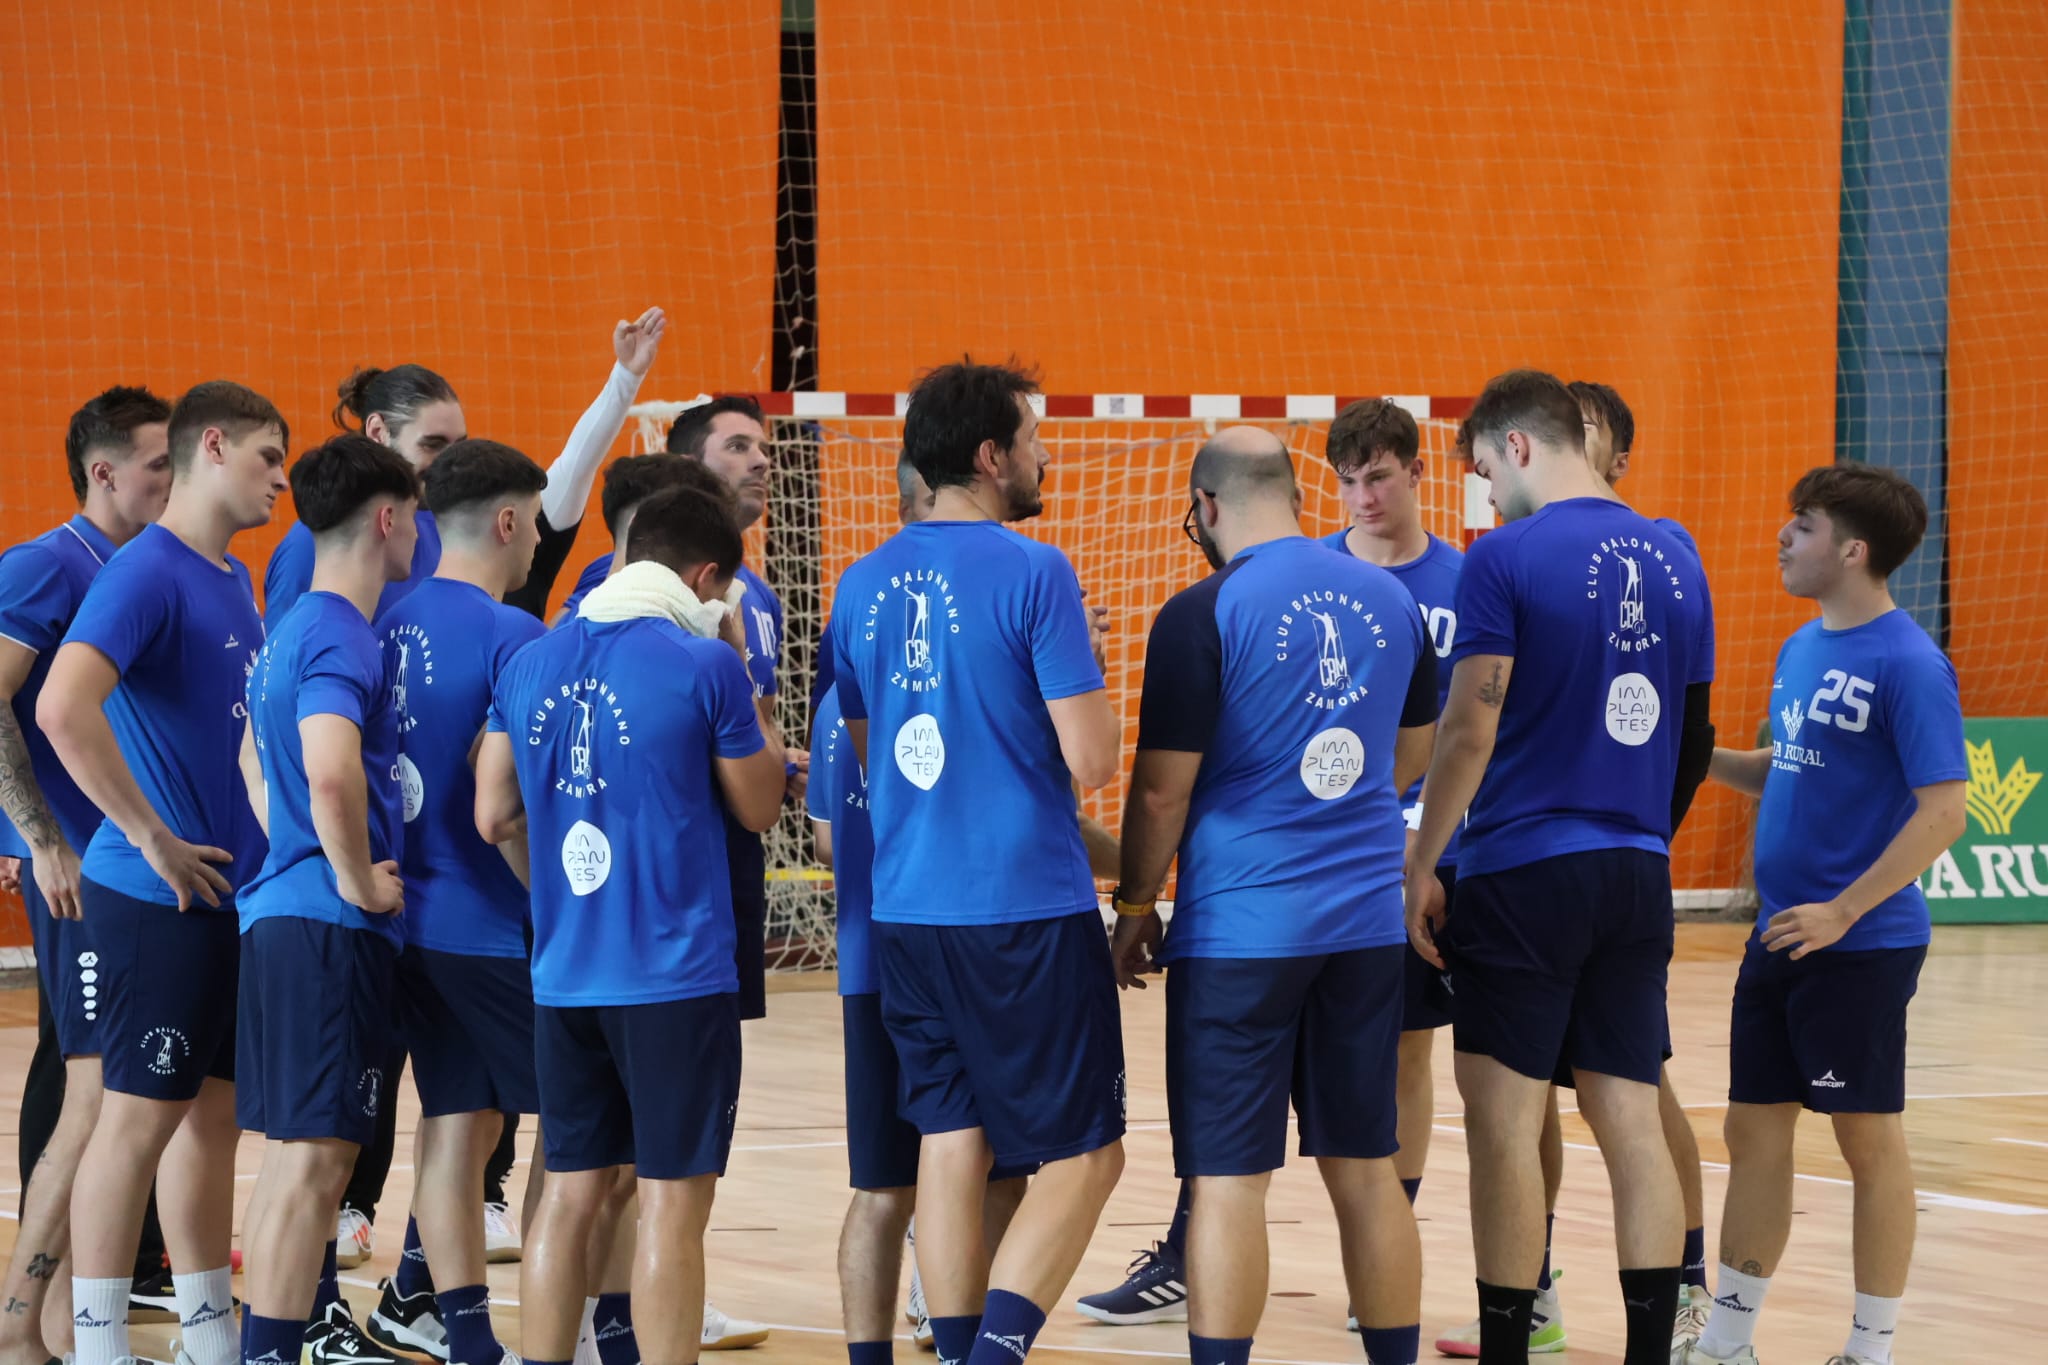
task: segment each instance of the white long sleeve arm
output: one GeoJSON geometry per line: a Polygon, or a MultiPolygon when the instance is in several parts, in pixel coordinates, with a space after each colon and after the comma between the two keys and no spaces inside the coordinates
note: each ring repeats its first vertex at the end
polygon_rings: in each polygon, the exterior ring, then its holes
{"type": "Polygon", "coordinates": [[[551,526],[564,530],[579,523],[587,506],[598,469],[622,428],[642,381],[622,364],[615,363],[600,393],[575,424],[560,455],[547,468],[547,484],[542,494],[542,511],[551,526]]]}

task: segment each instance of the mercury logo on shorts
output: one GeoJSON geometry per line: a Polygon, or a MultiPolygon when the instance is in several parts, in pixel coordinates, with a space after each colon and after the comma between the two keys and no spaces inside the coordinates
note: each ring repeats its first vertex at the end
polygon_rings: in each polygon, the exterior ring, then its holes
{"type": "Polygon", "coordinates": [[[146,1067],[155,1075],[168,1076],[175,1074],[179,1066],[190,1054],[189,1040],[179,1029],[160,1025],[144,1034],[139,1045],[147,1057],[146,1067]]]}
{"type": "Polygon", "coordinates": [[[98,958],[96,952],[88,950],[77,954],[77,963],[83,1014],[87,1022],[96,1022],[98,1007],[98,958]]]}
{"type": "Polygon", "coordinates": [[[1833,1089],[1846,1087],[1846,1083],[1837,1079],[1830,1068],[1819,1078],[1814,1079],[1810,1083],[1811,1087],[1833,1089]]]}

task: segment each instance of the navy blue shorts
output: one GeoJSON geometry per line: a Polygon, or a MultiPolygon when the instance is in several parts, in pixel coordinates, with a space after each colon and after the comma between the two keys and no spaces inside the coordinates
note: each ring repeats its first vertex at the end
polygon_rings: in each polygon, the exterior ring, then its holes
{"type": "Polygon", "coordinates": [[[534,1066],[534,1006],[529,965],[525,959],[452,953],[408,945],[397,959],[397,1015],[401,1034],[412,1058],[414,1080],[424,1118],[491,1111],[514,1114],[538,1112],[538,1094],[534,1066]]]}
{"type": "Polygon", "coordinates": [[[240,955],[238,917],[232,912],[197,908],[186,912],[134,898],[81,878],[81,902],[98,962],[103,1087],[107,1090],[159,1101],[182,1102],[195,1098],[208,1077],[233,1082],[236,1070],[236,1010],[240,955]]]}
{"type": "Polygon", "coordinates": [[[765,850],[762,836],[747,829],[726,812],[727,854],[736,927],[735,963],[738,975],[738,998],[739,1018],[746,1021],[765,1017],[765,942],[767,911],[765,850]]]}
{"type": "Polygon", "coordinates": [[[96,1057],[100,1052],[100,1020],[103,1002],[100,962],[84,921],[54,918],[33,878],[29,859],[22,860],[21,893],[32,936],[39,978],[54,1022],[60,1057],[96,1057]]]}
{"type": "Polygon", "coordinates": [[[1490,1057],[1519,1074],[1551,1083],[1564,1057],[1579,1069],[1657,1085],[1665,1027],[1667,973],[1674,941],[1668,858],[1645,850],[1605,849],[1563,855],[1495,873],[1464,877],[1438,943],[1448,968],[1456,1050],[1490,1057]]]}
{"type": "MultiPolygon", "coordinates": [[[[1422,958],[1411,944],[1407,949],[1404,962],[1404,990],[1401,1028],[1403,1032],[1432,1030],[1449,1025],[1451,1020],[1449,995],[1443,983],[1443,973],[1422,958]]],[[[1456,864],[1440,864],[1435,874],[1444,891],[1446,909],[1453,903],[1457,881],[1456,864]]]]}
{"type": "Polygon", "coordinates": [[[1735,987],[1731,1021],[1730,1101],[1747,1104],[1798,1103],[1822,1113],[1898,1113],[1904,1108],[1907,1013],[1926,953],[1926,946],[1843,951],[1831,947],[1793,961],[1789,949],[1770,953],[1754,934],[1747,944],[1735,987]]]}
{"type": "Polygon", "coordinates": [[[273,916],[256,921],[242,936],[236,1120],[243,1129],[279,1141],[329,1139],[367,1146],[374,1138],[387,1068],[395,1052],[394,1005],[395,948],[380,934],[292,916],[273,916]]]}
{"type": "MultiPolygon", "coordinates": [[[[883,1020],[879,992],[842,996],[845,1080],[850,1186],[863,1191],[913,1187],[918,1179],[921,1136],[916,1128],[900,1116],[901,1070],[883,1020]]],[[[1029,1177],[1037,1167],[997,1167],[991,1170],[990,1181],[1029,1177]]]]}
{"type": "Polygon", "coordinates": [[[1171,963],[1166,980],[1167,1089],[1177,1177],[1255,1175],[1285,1165],[1289,1097],[1299,1118],[1301,1155],[1313,1157],[1372,1159],[1390,1157],[1396,1150],[1396,1064],[1403,1009],[1404,944],[1323,955],[1268,959],[1188,958],[1171,963]]]}
{"type": "Polygon", "coordinates": [[[1125,1079],[1119,1003],[1106,935],[1099,913],[1092,908],[1076,914],[1011,924],[936,926],[876,922],[873,927],[884,1019],[903,1071],[901,1114],[924,1135],[982,1128],[999,1164],[1009,1168],[1056,1161],[1094,1151],[1121,1139],[1125,1124],[1125,1079]]]}
{"type": "Polygon", "coordinates": [[[640,1178],[666,1180],[724,1173],[734,1132],[741,1071],[741,1045],[737,996],[721,995],[627,1006],[536,1007],[535,1054],[546,1170],[570,1172],[632,1165],[640,1178]]]}

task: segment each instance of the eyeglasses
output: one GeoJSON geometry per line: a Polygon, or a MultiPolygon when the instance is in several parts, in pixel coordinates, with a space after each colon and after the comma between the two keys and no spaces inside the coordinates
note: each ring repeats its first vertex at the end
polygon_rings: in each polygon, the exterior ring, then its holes
{"type": "Polygon", "coordinates": [[[1182,529],[1185,536],[1192,542],[1200,544],[1199,523],[1200,496],[1208,490],[1195,489],[1191,497],[1191,503],[1182,523],[1182,529]]]}

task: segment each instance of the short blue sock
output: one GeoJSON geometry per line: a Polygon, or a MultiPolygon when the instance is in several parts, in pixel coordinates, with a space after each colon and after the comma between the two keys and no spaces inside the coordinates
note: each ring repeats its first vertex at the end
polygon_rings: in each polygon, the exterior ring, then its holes
{"type": "Polygon", "coordinates": [[[488,1288],[478,1284],[437,1291],[436,1300],[446,1334],[451,1365],[496,1365],[503,1359],[504,1349],[495,1336],[490,1317],[488,1288]]]}
{"type": "Polygon", "coordinates": [[[1369,1365],[1416,1365],[1419,1358],[1420,1328],[1416,1325],[1397,1328],[1374,1328],[1361,1326],[1361,1339],[1369,1365]]]}
{"type": "Polygon", "coordinates": [[[1165,1245],[1173,1251],[1177,1258],[1184,1262],[1185,1258],[1186,1235],[1192,1200],[1192,1183],[1184,1178],[1181,1182],[1165,1245]]]}
{"type": "Polygon", "coordinates": [[[893,1340],[876,1341],[847,1342],[849,1365],[893,1365],[893,1340]]]}
{"type": "Polygon", "coordinates": [[[974,1344],[980,1321],[979,1315],[960,1315],[956,1316],[928,1318],[933,1333],[934,1345],[942,1365],[962,1365],[974,1344]]]}
{"type": "Polygon", "coordinates": [[[245,1365],[280,1365],[297,1365],[305,1344],[306,1321],[266,1318],[249,1313],[245,1316],[243,1358],[245,1365]]]}
{"type": "Polygon", "coordinates": [[[1191,1332],[1188,1337],[1191,1365],[1248,1365],[1253,1339],[1249,1337],[1226,1339],[1199,1337],[1191,1332]]]}
{"type": "Polygon", "coordinates": [[[431,1293],[434,1288],[424,1251],[419,1238],[415,1219],[408,1217],[403,1250],[393,1281],[395,1290],[402,1298],[411,1298],[422,1292],[431,1293]]]}
{"type": "Polygon", "coordinates": [[[1028,1299],[1006,1290],[991,1289],[986,1298],[979,1330],[968,1358],[968,1365],[1022,1365],[1046,1320],[1046,1314],[1028,1299]]]}
{"type": "Polygon", "coordinates": [[[629,1292],[598,1294],[593,1320],[593,1335],[602,1365],[639,1365],[640,1353],[634,1328],[629,1292]]]}
{"type": "Polygon", "coordinates": [[[1413,1206],[1416,1202],[1422,1181],[1421,1177],[1401,1179],[1401,1184],[1409,1203],[1413,1206]]]}
{"type": "Polygon", "coordinates": [[[1703,1226],[1686,1229],[1684,1241],[1684,1252],[1682,1264],[1682,1285],[1696,1285],[1703,1288],[1707,1285],[1703,1226]]]}
{"type": "Polygon", "coordinates": [[[330,1238],[325,1248],[320,1275],[312,1308],[312,1316],[316,1319],[323,1317],[329,1306],[340,1300],[338,1280],[337,1241],[330,1238]]]}
{"type": "Polygon", "coordinates": [[[1538,1292],[1549,1290],[1552,1283],[1551,1260],[1551,1242],[1555,1218],[1554,1214],[1548,1214],[1546,1218],[1546,1225],[1543,1263],[1537,1284],[1538,1292]]]}

